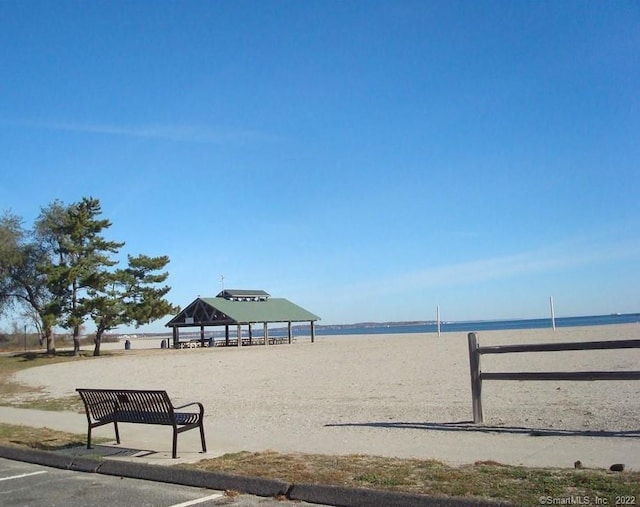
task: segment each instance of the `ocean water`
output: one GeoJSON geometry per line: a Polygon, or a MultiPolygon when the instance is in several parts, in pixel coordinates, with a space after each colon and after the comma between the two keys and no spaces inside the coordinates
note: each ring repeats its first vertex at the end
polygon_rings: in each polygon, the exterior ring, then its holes
{"type": "MultiPolygon", "coordinates": [[[[422,333],[437,333],[437,322],[432,322],[416,324],[379,324],[332,326],[317,326],[316,335],[379,334],[422,333]]],[[[440,329],[442,333],[451,332],[467,332],[497,330],[552,328],[551,317],[539,319],[477,321],[441,322],[440,329]]],[[[555,322],[557,328],[562,327],[595,326],[602,325],[640,323],[640,313],[632,313],[630,314],[617,314],[593,316],[565,317],[556,317],[555,322]]]]}
{"type": "MultiPolygon", "coordinates": [[[[435,321],[416,323],[373,323],[322,326],[319,322],[316,326],[316,336],[383,334],[426,333],[437,333],[437,325],[435,321]]],[[[493,330],[528,329],[552,328],[551,317],[538,319],[504,320],[452,321],[442,321],[440,328],[442,333],[453,332],[477,332],[493,330]]],[[[565,317],[555,317],[556,328],[566,327],[593,326],[617,324],[640,323],[640,312],[629,314],[616,314],[593,316],[565,317]]],[[[287,336],[287,327],[274,327],[269,330],[269,336],[276,337],[282,337],[287,336]]],[[[309,324],[294,324],[294,335],[309,335],[309,324]]],[[[207,337],[224,337],[224,329],[216,328],[213,332],[207,331],[207,337]]],[[[199,331],[183,331],[179,334],[184,338],[188,337],[194,339],[199,337],[199,331]]],[[[262,336],[261,326],[255,326],[253,332],[256,337],[262,336]]],[[[242,333],[244,337],[248,337],[248,330],[243,326],[242,333]]],[[[235,329],[231,329],[231,336],[236,337],[235,329]]]]}

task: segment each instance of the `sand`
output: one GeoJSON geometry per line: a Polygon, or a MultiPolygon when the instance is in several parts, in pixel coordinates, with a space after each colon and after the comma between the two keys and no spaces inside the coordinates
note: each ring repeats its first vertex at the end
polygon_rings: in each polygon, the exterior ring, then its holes
{"type": "MultiPolygon", "coordinates": [[[[619,458],[640,462],[640,381],[569,382],[553,381],[540,382],[486,381],[483,386],[484,426],[478,428],[469,423],[472,418],[467,333],[445,333],[440,337],[434,334],[369,335],[318,337],[313,344],[304,336],[291,345],[165,350],[141,350],[142,342],[132,341],[132,351],[118,357],[84,360],[29,369],[16,374],[15,381],[44,388],[52,398],[73,395],[77,387],[166,389],[176,404],[199,400],[205,405],[209,447],[221,452],[276,450],[284,452],[355,453],[402,457],[432,457],[455,464],[481,459],[531,465],[566,465],[587,455],[602,466],[618,457],[621,441],[630,454],[619,458]],[[546,436],[534,436],[541,429],[546,436]]],[[[606,351],[513,354],[482,357],[483,371],[555,371],[640,370],[640,349],[606,351]]],[[[640,338],[640,324],[533,330],[490,331],[477,334],[481,345],[640,338]]]]}

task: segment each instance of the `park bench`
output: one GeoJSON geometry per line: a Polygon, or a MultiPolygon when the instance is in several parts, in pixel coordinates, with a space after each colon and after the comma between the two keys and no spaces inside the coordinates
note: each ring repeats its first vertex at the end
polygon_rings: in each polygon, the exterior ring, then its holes
{"type": "Polygon", "coordinates": [[[204,409],[202,403],[196,402],[174,407],[166,391],[158,390],[89,389],[76,389],[84,403],[88,424],[87,449],[91,449],[91,437],[92,429],[107,424],[114,423],[116,442],[120,443],[118,423],[150,424],[172,426],[173,432],[172,459],[177,457],[177,438],[178,434],[191,429],[199,428],[202,446],[202,452],[206,452],[206,447],[203,423],[204,409]],[[197,406],[199,411],[189,412],[177,411],[190,406],[197,406]]]}

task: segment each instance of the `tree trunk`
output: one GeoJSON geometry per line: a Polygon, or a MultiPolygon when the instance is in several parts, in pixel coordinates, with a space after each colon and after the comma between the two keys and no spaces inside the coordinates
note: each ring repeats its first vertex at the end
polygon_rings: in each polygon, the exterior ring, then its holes
{"type": "Polygon", "coordinates": [[[55,344],[55,336],[54,336],[51,328],[45,327],[43,334],[43,338],[46,342],[47,354],[50,355],[56,355],[55,344]]]}
{"type": "Polygon", "coordinates": [[[74,326],[73,333],[73,340],[74,346],[73,355],[75,356],[79,355],[80,351],[80,343],[79,334],[80,330],[79,326],[74,326]]]}
{"type": "Polygon", "coordinates": [[[46,335],[47,354],[50,355],[55,355],[56,353],[55,344],[55,340],[54,336],[51,334],[47,336],[46,335]]]}
{"type": "Polygon", "coordinates": [[[93,356],[100,356],[100,353],[101,339],[104,331],[100,330],[97,330],[96,333],[94,340],[94,349],[93,356]]]}

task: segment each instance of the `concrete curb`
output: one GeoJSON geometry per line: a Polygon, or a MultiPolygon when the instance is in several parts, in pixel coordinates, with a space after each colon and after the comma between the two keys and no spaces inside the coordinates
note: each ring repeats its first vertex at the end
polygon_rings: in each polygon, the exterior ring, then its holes
{"type": "Polygon", "coordinates": [[[352,488],[315,484],[291,484],[283,481],[215,472],[211,472],[166,466],[98,458],[75,457],[54,452],[0,445],[0,457],[17,461],[21,461],[55,468],[176,484],[224,491],[233,490],[252,495],[264,497],[285,496],[289,499],[342,507],[504,507],[512,504],[458,498],[436,497],[424,495],[381,491],[362,488],[352,488]]]}
{"type": "Polygon", "coordinates": [[[97,473],[163,482],[220,490],[235,490],[258,496],[271,497],[285,495],[290,487],[289,483],[282,481],[214,472],[194,470],[156,465],[142,464],[112,460],[104,460],[97,473]]]}
{"type": "Polygon", "coordinates": [[[326,504],[338,507],[386,507],[390,506],[399,507],[493,507],[507,506],[508,504],[468,499],[429,496],[425,495],[383,491],[361,488],[352,488],[315,484],[294,484],[286,497],[295,500],[299,500],[314,503],[326,504]]]}
{"type": "Polygon", "coordinates": [[[55,468],[68,469],[72,462],[69,456],[66,456],[52,452],[38,450],[18,447],[0,446],[0,457],[6,458],[11,460],[27,462],[55,468]]]}

